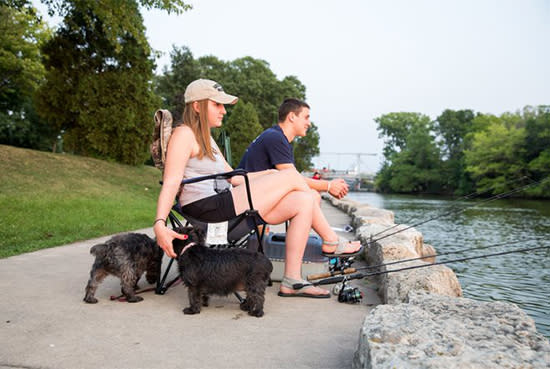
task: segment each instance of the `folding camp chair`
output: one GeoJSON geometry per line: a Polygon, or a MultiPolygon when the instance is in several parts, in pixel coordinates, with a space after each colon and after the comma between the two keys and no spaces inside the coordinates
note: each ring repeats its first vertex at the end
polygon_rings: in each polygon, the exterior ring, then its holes
{"type": "MultiPolygon", "coordinates": [[[[213,247],[247,247],[263,253],[263,240],[266,227],[258,212],[254,209],[250,192],[249,179],[245,170],[238,169],[233,171],[187,179],[182,181],[182,185],[209,180],[213,180],[214,186],[217,181],[226,180],[235,176],[240,176],[244,177],[249,209],[232,219],[228,219],[226,242],[209,245],[213,247]]],[[[166,110],[158,110],[154,115],[155,126],[151,148],[151,153],[155,164],[159,169],[164,170],[165,155],[172,128],[172,117],[170,112],[166,110]]],[[[183,212],[177,198],[166,222],[173,228],[184,226],[178,217],[179,214],[185,220],[185,224],[199,228],[206,232],[211,225],[207,222],[193,217],[183,212]]],[[[171,259],[163,275],[159,276],[155,290],[155,294],[163,294],[180,278],[177,277],[166,283],[167,278],[173,263],[175,259],[171,259]]],[[[242,302],[242,298],[236,293],[237,298],[242,302]]]]}
{"type": "MultiPolygon", "coordinates": [[[[263,241],[266,227],[257,210],[254,209],[250,192],[249,181],[246,170],[238,169],[233,171],[188,179],[182,181],[182,185],[208,180],[226,180],[235,176],[243,176],[245,181],[249,209],[233,218],[228,220],[227,231],[227,242],[219,244],[211,244],[210,247],[240,247],[251,248],[263,253],[263,241]]],[[[182,223],[176,214],[181,215],[185,220],[187,225],[199,228],[206,232],[207,228],[212,224],[193,217],[183,212],[178,202],[176,202],[168,216],[168,222],[172,228],[182,227],[182,223]]],[[[164,294],[180,277],[176,277],[166,284],[167,276],[175,259],[170,259],[169,263],[162,277],[159,277],[155,291],[156,294],[164,294]]],[[[236,295],[241,301],[241,296],[236,295]]]]}

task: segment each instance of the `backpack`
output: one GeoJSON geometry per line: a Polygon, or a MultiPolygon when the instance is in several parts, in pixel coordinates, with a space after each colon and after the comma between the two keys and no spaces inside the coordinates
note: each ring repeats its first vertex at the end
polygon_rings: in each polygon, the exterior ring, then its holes
{"type": "Polygon", "coordinates": [[[158,109],[154,115],[154,123],[153,139],[150,146],[150,150],[154,164],[158,169],[163,170],[166,157],[168,142],[172,132],[172,127],[173,119],[170,111],[163,109],[158,109]]]}

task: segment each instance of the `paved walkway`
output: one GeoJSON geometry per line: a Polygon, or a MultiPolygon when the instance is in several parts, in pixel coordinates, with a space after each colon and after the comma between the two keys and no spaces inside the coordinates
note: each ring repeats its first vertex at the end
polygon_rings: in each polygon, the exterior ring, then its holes
{"type": "MultiPolygon", "coordinates": [[[[113,302],[109,300],[109,295],[118,294],[120,290],[118,278],[109,277],[99,286],[96,296],[100,301],[95,306],[82,301],[93,258],[89,253],[90,247],[109,238],[108,236],[0,260],[0,368],[148,368],[350,368],[364,317],[372,306],[379,303],[372,286],[363,281],[353,281],[367,294],[360,305],[340,304],[335,296],[330,299],[283,298],[277,297],[278,283],[267,289],[264,318],[254,318],[241,311],[235,297],[212,297],[210,306],[203,309],[199,315],[189,316],[183,314],[182,309],[187,302],[186,288],[181,285],[175,286],[162,296],[149,293],[142,295],[146,300],[136,304],[113,302]]],[[[349,222],[347,215],[329,205],[322,205],[332,226],[340,228],[349,222]]],[[[152,228],[135,231],[152,235],[152,228]]]]}

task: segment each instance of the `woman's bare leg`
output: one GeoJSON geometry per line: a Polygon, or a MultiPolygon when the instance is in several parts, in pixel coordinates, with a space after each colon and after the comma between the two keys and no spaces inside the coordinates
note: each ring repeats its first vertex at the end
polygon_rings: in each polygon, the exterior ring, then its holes
{"type": "MultiPolygon", "coordinates": [[[[286,243],[285,276],[298,280],[302,280],[301,269],[304,252],[312,223],[314,200],[307,185],[299,173],[294,169],[287,169],[282,171],[255,178],[250,183],[253,205],[265,221],[271,224],[278,224],[290,219],[290,223],[286,237],[286,243]]],[[[249,206],[244,185],[239,185],[232,190],[236,213],[239,214],[248,209],[249,206]]],[[[326,294],[326,290],[312,286],[307,292],[313,294],[326,294]]],[[[292,293],[292,289],[281,286],[281,292],[292,293]]]]}

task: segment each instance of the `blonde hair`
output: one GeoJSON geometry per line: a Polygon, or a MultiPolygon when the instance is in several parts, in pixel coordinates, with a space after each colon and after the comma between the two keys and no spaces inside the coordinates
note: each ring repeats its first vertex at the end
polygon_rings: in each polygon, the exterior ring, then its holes
{"type": "Polygon", "coordinates": [[[211,146],[211,134],[207,116],[208,106],[208,99],[197,101],[199,105],[198,113],[194,110],[192,104],[195,102],[190,102],[185,105],[183,116],[183,124],[189,126],[193,132],[199,145],[198,159],[202,159],[205,155],[212,160],[215,160],[214,153],[216,152],[215,148],[211,146]]]}

